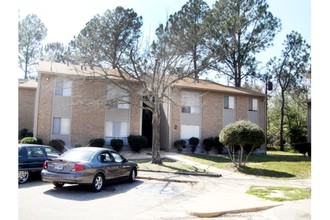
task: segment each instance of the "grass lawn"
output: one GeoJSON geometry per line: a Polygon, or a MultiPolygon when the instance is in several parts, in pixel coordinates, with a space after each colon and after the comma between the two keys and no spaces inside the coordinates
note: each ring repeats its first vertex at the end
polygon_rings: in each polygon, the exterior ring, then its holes
{"type": "MultiPolygon", "coordinates": [[[[301,154],[277,151],[268,151],[267,154],[255,155],[250,155],[248,162],[244,168],[240,168],[238,171],[245,174],[258,176],[268,178],[299,179],[311,178],[311,157],[305,157],[301,154]]],[[[223,169],[233,169],[232,163],[229,159],[224,156],[218,156],[199,154],[182,154],[182,157],[201,163],[211,166],[223,169]]],[[[167,161],[166,160],[162,166],[151,164],[147,161],[142,162],[138,162],[140,168],[145,169],[163,169],[175,171],[187,171],[206,172],[202,170],[198,170],[194,167],[184,165],[179,162],[167,161]]]]}
{"type": "Polygon", "coordinates": [[[163,164],[161,165],[153,164],[152,165],[150,160],[141,160],[135,161],[138,163],[139,169],[144,170],[157,171],[176,172],[189,172],[206,173],[204,170],[179,162],[171,160],[165,158],[165,159],[162,160],[163,164]]]}
{"type": "Polygon", "coordinates": [[[309,189],[300,188],[288,187],[269,187],[261,186],[263,187],[257,186],[253,186],[247,191],[247,195],[248,194],[254,195],[260,198],[275,201],[289,201],[296,200],[307,199],[311,198],[311,190],[309,189]]]}

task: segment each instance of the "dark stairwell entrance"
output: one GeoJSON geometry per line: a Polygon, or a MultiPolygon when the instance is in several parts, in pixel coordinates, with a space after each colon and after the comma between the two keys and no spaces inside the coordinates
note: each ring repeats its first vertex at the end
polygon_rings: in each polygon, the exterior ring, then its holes
{"type": "MultiPolygon", "coordinates": [[[[144,109],[143,108],[142,118],[142,136],[145,136],[147,139],[148,140],[146,148],[152,148],[152,112],[150,110],[144,109]]],[[[143,104],[143,107],[147,106],[144,104],[143,104]]]]}

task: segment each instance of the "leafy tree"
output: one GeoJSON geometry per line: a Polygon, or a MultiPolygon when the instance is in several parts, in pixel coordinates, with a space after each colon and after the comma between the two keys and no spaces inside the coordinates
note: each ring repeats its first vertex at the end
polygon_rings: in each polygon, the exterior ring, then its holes
{"type": "Polygon", "coordinates": [[[171,32],[171,39],[167,39],[173,44],[169,46],[175,50],[180,50],[188,60],[189,59],[193,60],[193,64],[192,68],[195,70],[194,77],[198,78],[199,73],[206,67],[207,53],[207,49],[205,45],[205,31],[202,26],[206,14],[209,10],[209,6],[202,0],[189,0],[179,11],[170,16],[166,24],[167,31],[171,32]]]}
{"type": "Polygon", "coordinates": [[[47,61],[51,61],[61,63],[65,63],[66,59],[66,49],[63,43],[57,42],[53,42],[45,45],[44,50],[46,53],[44,57],[44,60],[47,61]]]}
{"type": "Polygon", "coordinates": [[[309,76],[311,71],[310,56],[310,47],[298,32],[293,31],[289,34],[288,34],[284,42],[284,49],[282,50],[281,57],[277,59],[276,57],[270,60],[268,64],[268,71],[272,73],[275,77],[278,86],[280,90],[281,101],[280,114],[280,150],[284,151],[284,119],[285,115],[286,93],[288,91],[293,91],[297,89],[301,86],[303,81],[309,76]]]}
{"type": "Polygon", "coordinates": [[[42,51],[42,46],[41,42],[47,35],[47,29],[40,19],[34,14],[31,14],[26,16],[23,20],[18,22],[18,62],[19,66],[24,72],[24,78],[27,79],[29,74],[32,72],[32,67],[36,65],[38,58],[40,58],[42,51]]]}
{"type": "Polygon", "coordinates": [[[238,145],[240,149],[239,154],[236,161],[235,154],[234,150],[232,156],[229,149],[228,151],[231,159],[235,165],[240,167],[245,165],[249,156],[255,147],[257,147],[265,143],[265,136],[264,132],[258,125],[246,120],[241,120],[236,122],[229,124],[222,129],[220,133],[219,138],[220,142],[224,144],[226,147],[230,146],[235,147],[233,146],[238,145]],[[243,160],[244,146],[252,146],[251,150],[246,157],[244,163],[243,160]]]}
{"type": "Polygon", "coordinates": [[[222,74],[226,75],[233,83],[237,87],[241,86],[242,79],[255,76],[257,62],[255,55],[270,46],[276,34],[281,28],[280,20],[272,15],[268,8],[269,7],[265,0],[218,0],[206,17],[204,25],[207,31],[208,45],[211,51],[213,58],[212,68],[222,74]]]}
{"type": "Polygon", "coordinates": [[[70,42],[70,49],[71,53],[76,60],[78,62],[92,66],[110,66],[115,69],[119,65],[124,66],[126,62],[118,63],[122,61],[129,59],[130,53],[136,46],[141,35],[142,17],[137,15],[132,9],[125,9],[119,6],[112,10],[107,10],[102,16],[97,15],[88,22],[85,27],[75,39],[70,42]]]}
{"type": "Polygon", "coordinates": [[[189,59],[179,50],[173,50],[171,44],[168,40],[172,37],[170,32],[161,25],[156,29],[156,39],[148,47],[140,47],[139,42],[140,32],[140,28],[142,24],[141,18],[131,9],[125,9],[121,8],[116,8],[114,12],[107,11],[103,17],[99,16],[95,16],[80,33],[78,37],[71,44],[74,53],[82,64],[86,64],[95,70],[101,69],[103,73],[102,78],[121,88],[126,93],[121,97],[110,98],[106,101],[108,105],[119,100],[128,103],[135,104],[129,100],[134,100],[139,103],[144,103],[141,107],[148,110],[152,113],[152,163],[162,164],[160,153],[160,119],[162,104],[174,101],[171,95],[171,87],[174,83],[183,78],[192,76],[195,72],[191,67],[193,61],[189,59]],[[127,94],[131,96],[127,100],[127,94]]]}

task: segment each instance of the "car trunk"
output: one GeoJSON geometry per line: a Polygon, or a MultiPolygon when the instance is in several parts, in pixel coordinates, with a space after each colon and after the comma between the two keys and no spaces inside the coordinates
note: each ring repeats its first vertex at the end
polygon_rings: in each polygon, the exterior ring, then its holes
{"type": "Polygon", "coordinates": [[[75,165],[76,163],[76,162],[61,160],[51,160],[47,162],[47,170],[51,172],[62,173],[70,173],[75,165]]]}

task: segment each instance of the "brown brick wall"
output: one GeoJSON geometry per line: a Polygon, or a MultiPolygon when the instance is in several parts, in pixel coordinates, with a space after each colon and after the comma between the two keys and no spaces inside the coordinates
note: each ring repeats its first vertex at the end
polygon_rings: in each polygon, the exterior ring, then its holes
{"type": "MultiPolygon", "coordinates": [[[[171,130],[172,134],[172,142],[173,142],[180,139],[180,130],[181,112],[181,100],[180,89],[174,88],[173,89],[171,93],[171,96],[174,102],[174,103],[170,104],[172,105],[172,110],[171,121],[169,129],[171,130]]],[[[174,143],[170,143],[171,145],[174,143]]]]}
{"type": "Polygon", "coordinates": [[[250,97],[244,96],[236,96],[236,120],[247,120],[248,118],[248,98],[250,97]]]}
{"type": "Polygon", "coordinates": [[[90,140],[96,138],[104,138],[105,124],[105,108],[104,104],[105,98],[106,85],[104,82],[74,80],[72,86],[72,102],[71,135],[71,145],[74,146],[78,144],[83,146],[87,145],[90,140]]]}
{"type": "Polygon", "coordinates": [[[218,93],[210,92],[208,92],[202,95],[202,129],[201,140],[202,140],[209,137],[215,137],[219,136],[219,133],[222,127],[223,122],[222,117],[223,119],[223,95],[218,93]]]}
{"type": "Polygon", "coordinates": [[[19,88],[18,99],[19,114],[18,116],[19,122],[18,129],[27,128],[29,132],[33,132],[34,120],[35,98],[36,100],[36,88],[33,89],[29,88],[19,88]]]}
{"type": "Polygon", "coordinates": [[[55,77],[51,75],[47,75],[39,74],[39,79],[40,83],[39,85],[40,93],[39,91],[38,109],[37,130],[37,137],[41,138],[42,139],[44,143],[48,143],[51,138],[52,118],[53,98],[54,94],[55,82],[55,77]]]}

